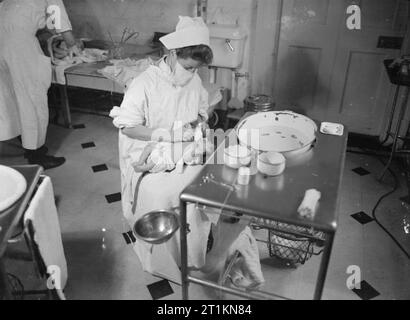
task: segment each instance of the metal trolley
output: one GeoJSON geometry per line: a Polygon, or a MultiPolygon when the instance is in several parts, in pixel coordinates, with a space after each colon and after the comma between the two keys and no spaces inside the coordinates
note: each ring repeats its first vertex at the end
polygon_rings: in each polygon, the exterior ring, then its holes
{"type": "MultiPolygon", "coordinates": [[[[268,240],[264,240],[268,246],[271,255],[286,259],[292,263],[303,263],[313,255],[322,255],[313,298],[318,301],[322,296],[334,238],[337,227],[337,219],[340,187],[344,164],[347,141],[347,131],[342,137],[318,134],[315,147],[306,159],[293,166],[289,166],[281,177],[274,177],[268,178],[258,173],[252,177],[249,186],[240,186],[234,191],[225,187],[235,184],[236,174],[233,170],[223,165],[213,163],[213,159],[209,160],[201,172],[187,188],[180,194],[180,214],[181,226],[180,230],[181,252],[182,296],[184,300],[189,298],[189,284],[194,283],[248,299],[290,299],[273,293],[250,291],[223,286],[228,272],[234,261],[230,261],[224,274],[217,282],[213,282],[194,277],[188,268],[187,244],[187,235],[189,231],[187,224],[187,204],[215,209],[222,214],[226,212],[233,212],[240,216],[239,220],[244,220],[252,227],[268,229],[268,240]],[[297,209],[306,190],[313,188],[322,191],[322,198],[315,217],[310,220],[304,219],[297,214],[297,209]],[[204,183],[204,177],[212,176],[214,181],[220,181],[220,186],[213,183],[204,183]]],[[[216,151],[220,148],[225,148],[223,143],[216,151]]]]}

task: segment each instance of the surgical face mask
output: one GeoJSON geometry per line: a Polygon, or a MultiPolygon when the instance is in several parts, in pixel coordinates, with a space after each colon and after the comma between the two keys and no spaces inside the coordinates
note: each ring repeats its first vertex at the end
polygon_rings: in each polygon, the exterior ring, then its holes
{"type": "Polygon", "coordinates": [[[174,85],[179,86],[184,86],[188,84],[194,76],[196,72],[191,72],[187,70],[177,61],[176,64],[175,69],[173,73],[173,81],[174,85]]]}

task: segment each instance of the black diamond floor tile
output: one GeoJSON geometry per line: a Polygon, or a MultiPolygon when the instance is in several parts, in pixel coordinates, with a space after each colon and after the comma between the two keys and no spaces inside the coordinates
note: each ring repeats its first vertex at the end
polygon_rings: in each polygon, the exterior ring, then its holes
{"type": "Polygon", "coordinates": [[[370,174],[371,173],[367,170],[361,167],[357,168],[356,168],[352,170],[352,171],[361,176],[365,176],[370,174]]]}
{"type": "Polygon", "coordinates": [[[81,145],[83,149],[92,148],[96,146],[94,142],[87,142],[89,143],[85,143],[81,144],[81,145]]]}
{"type": "Polygon", "coordinates": [[[104,164],[100,164],[102,165],[97,165],[92,167],[93,172],[95,173],[103,171],[107,171],[108,169],[108,167],[104,164]]]}
{"type": "Polygon", "coordinates": [[[117,193],[108,195],[105,196],[108,203],[112,203],[116,202],[121,201],[121,193],[117,193]]]}
{"type": "Polygon", "coordinates": [[[370,284],[363,280],[360,284],[362,288],[358,289],[353,289],[352,291],[358,295],[362,300],[370,300],[380,295],[380,293],[370,285],[370,284]]]}
{"type": "Polygon", "coordinates": [[[373,218],[364,212],[363,211],[356,213],[350,216],[360,223],[364,225],[373,221],[373,218]]]}
{"type": "Polygon", "coordinates": [[[162,280],[157,282],[156,282],[147,286],[148,289],[153,299],[153,300],[157,300],[167,296],[173,294],[174,292],[168,280],[162,280]]]}

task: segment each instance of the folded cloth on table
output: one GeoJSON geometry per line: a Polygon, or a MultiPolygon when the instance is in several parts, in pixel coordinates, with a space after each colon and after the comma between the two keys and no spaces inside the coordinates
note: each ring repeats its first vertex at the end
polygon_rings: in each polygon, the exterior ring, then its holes
{"type": "Polygon", "coordinates": [[[66,57],[63,59],[58,59],[54,58],[52,59],[53,65],[53,81],[59,84],[65,85],[66,83],[65,73],[66,69],[79,64],[84,63],[91,63],[104,61],[107,59],[107,55],[108,51],[106,50],[87,48],[82,51],[80,55],[72,58],[66,57]]]}
{"type": "Polygon", "coordinates": [[[108,66],[98,71],[100,73],[106,77],[116,82],[125,88],[127,88],[133,79],[135,78],[145,71],[154,61],[149,57],[138,60],[133,60],[128,58],[120,60],[109,60],[114,65],[108,66]]]}
{"type": "Polygon", "coordinates": [[[25,213],[24,218],[25,224],[31,221],[34,231],[34,240],[38,247],[41,255],[54,286],[61,298],[65,296],[62,293],[67,281],[67,264],[64,252],[58,215],[55,203],[53,188],[50,177],[45,177],[41,183],[32,199],[28,208],[25,213]]]}
{"type": "Polygon", "coordinates": [[[81,51],[80,55],[74,57],[70,57],[68,56],[63,59],[52,58],[52,61],[54,65],[63,66],[71,65],[81,63],[90,63],[106,61],[108,58],[107,54],[109,54],[107,50],[96,49],[90,48],[86,48],[81,51]]]}
{"type": "Polygon", "coordinates": [[[93,48],[86,48],[81,51],[81,53],[79,57],[83,62],[87,63],[102,62],[107,60],[108,58],[108,50],[104,50],[93,48]]]}
{"type": "Polygon", "coordinates": [[[310,218],[314,218],[318,205],[318,201],[320,200],[321,196],[321,192],[315,189],[310,189],[305,192],[305,195],[303,200],[298,209],[298,213],[303,217],[310,218]]]}

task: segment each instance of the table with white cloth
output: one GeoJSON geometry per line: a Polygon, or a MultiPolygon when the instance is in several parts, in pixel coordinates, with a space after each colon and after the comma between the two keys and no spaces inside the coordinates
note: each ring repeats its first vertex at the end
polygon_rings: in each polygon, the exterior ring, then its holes
{"type": "MultiPolygon", "coordinates": [[[[58,87],[61,98],[61,108],[63,113],[64,125],[69,128],[71,127],[72,123],[71,119],[70,104],[67,92],[68,87],[73,87],[98,90],[121,94],[124,94],[124,88],[119,84],[114,81],[109,79],[99,72],[99,71],[112,64],[108,61],[103,62],[85,63],[77,64],[64,70],[64,80],[56,74],[58,67],[54,66],[53,67],[52,83],[58,87]]],[[[132,57],[134,59],[142,59],[150,55],[154,56],[159,55],[159,49],[148,45],[135,45],[132,57]]]]}

